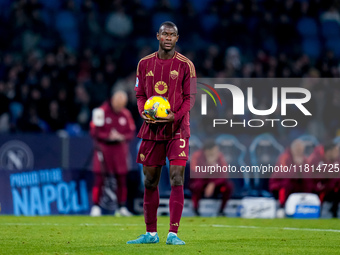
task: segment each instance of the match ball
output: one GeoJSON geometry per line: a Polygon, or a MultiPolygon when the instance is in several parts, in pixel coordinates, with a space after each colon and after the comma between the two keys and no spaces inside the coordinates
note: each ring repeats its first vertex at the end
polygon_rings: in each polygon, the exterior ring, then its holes
{"type": "Polygon", "coordinates": [[[147,117],[148,117],[153,120],[155,120],[160,117],[166,117],[168,114],[168,109],[170,109],[170,105],[169,101],[165,98],[161,96],[151,96],[146,102],[144,106],[144,111],[147,117]]]}

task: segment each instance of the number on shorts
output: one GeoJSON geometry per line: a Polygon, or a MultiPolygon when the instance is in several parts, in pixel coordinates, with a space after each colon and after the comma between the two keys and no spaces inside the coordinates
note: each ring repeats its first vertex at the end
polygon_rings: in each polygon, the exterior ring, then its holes
{"type": "Polygon", "coordinates": [[[181,140],[179,141],[184,143],[178,147],[183,148],[184,148],[186,144],[186,143],[185,139],[180,139],[181,140]]]}

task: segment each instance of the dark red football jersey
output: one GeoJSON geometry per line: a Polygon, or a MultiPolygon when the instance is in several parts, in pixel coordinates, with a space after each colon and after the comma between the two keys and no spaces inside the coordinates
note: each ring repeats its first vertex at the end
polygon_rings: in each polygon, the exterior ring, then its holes
{"type": "Polygon", "coordinates": [[[138,109],[141,114],[144,109],[144,105],[148,98],[152,96],[162,96],[167,98],[175,115],[175,119],[173,123],[161,124],[148,124],[144,122],[138,134],[139,138],[156,141],[163,140],[186,138],[190,137],[189,112],[193,105],[195,100],[195,94],[197,93],[196,84],[196,73],[194,65],[189,59],[177,52],[174,55],[171,59],[164,60],[159,58],[157,51],[141,59],[137,68],[137,78],[135,87],[138,109]]]}

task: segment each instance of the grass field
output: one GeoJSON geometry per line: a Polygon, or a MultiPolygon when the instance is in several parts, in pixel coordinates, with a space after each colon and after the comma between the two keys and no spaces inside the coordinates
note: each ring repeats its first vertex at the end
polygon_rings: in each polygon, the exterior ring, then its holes
{"type": "Polygon", "coordinates": [[[165,244],[169,221],[169,217],[159,217],[158,224],[159,244],[139,245],[126,245],[126,241],[134,239],[140,234],[146,233],[143,218],[139,216],[130,218],[106,217],[93,218],[86,216],[65,216],[31,217],[0,216],[0,254],[85,254],[162,254],[275,254],[340,254],[340,221],[331,219],[325,220],[310,220],[276,219],[271,220],[257,219],[223,218],[210,218],[188,217],[182,218],[179,237],[186,242],[186,246],[170,246],[165,244]]]}

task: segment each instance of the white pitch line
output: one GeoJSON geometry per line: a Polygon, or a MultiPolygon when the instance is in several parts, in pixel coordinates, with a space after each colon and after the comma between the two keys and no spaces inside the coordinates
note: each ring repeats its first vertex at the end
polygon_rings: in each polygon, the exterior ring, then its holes
{"type": "Polygon", "coordinates": [[[233,225],[218,225],[214,224],[212,225],[205,224],[199,226],[205,227],[210,226],[215,227],[219,227],[224,228],[222,227],[229,228],[235,228],[254,229],[269,229],[284,230],[303,231],[322,232],[335,232],[340,233],[340,230],[336,229],[326,229],[308,228],[300,228],[282,227],[269,227],[251,226],[245,226],[239,225],[241,226],[233,225]]]}
{"type": "MultiPolygon", "coordinates": [[[[107,227],[114,226],[145,226],[145,224],[128,224],[115,223],[109,224],[91,223],[85,223],[75,224],[69,223],[71,224],[63,223],[0,223],[0,225],[15,226],[15,225],[20,226],[69,226],[73,225],[80,226],[109,226],[107,227]]],[[[162,226],[165,224],[158,224],[158,226],[162,226]]]]}
{"type": "MultiPolygon", "coordinates": [[[[235,225],[231,225],[209,224],[202,224],[200,225],[192,225],[190,226],[202,227],[206,227],[229,228],[252,229],[260,229],[283,230],[300,231],[321,232],[331,232],[340,233],[340,229],[329,229],[307,228],[303,228],[281,227],[267,227],[255,226],[235,225]]],[[[73,225],[78,226],[102,226],[106,227],[119,226],[127,226],[125,227],[132,226],[145,226],[145,224],[131,224],[113,223],[111,224],[89,223],[74,224],[60,223],[62,224],[56,223],[0,223],[0,225],[7,226],[62,226],[69,226],[73,225]]],[[[158,224],[158,226],[163,226],[166,224],[158,224]]]]}

